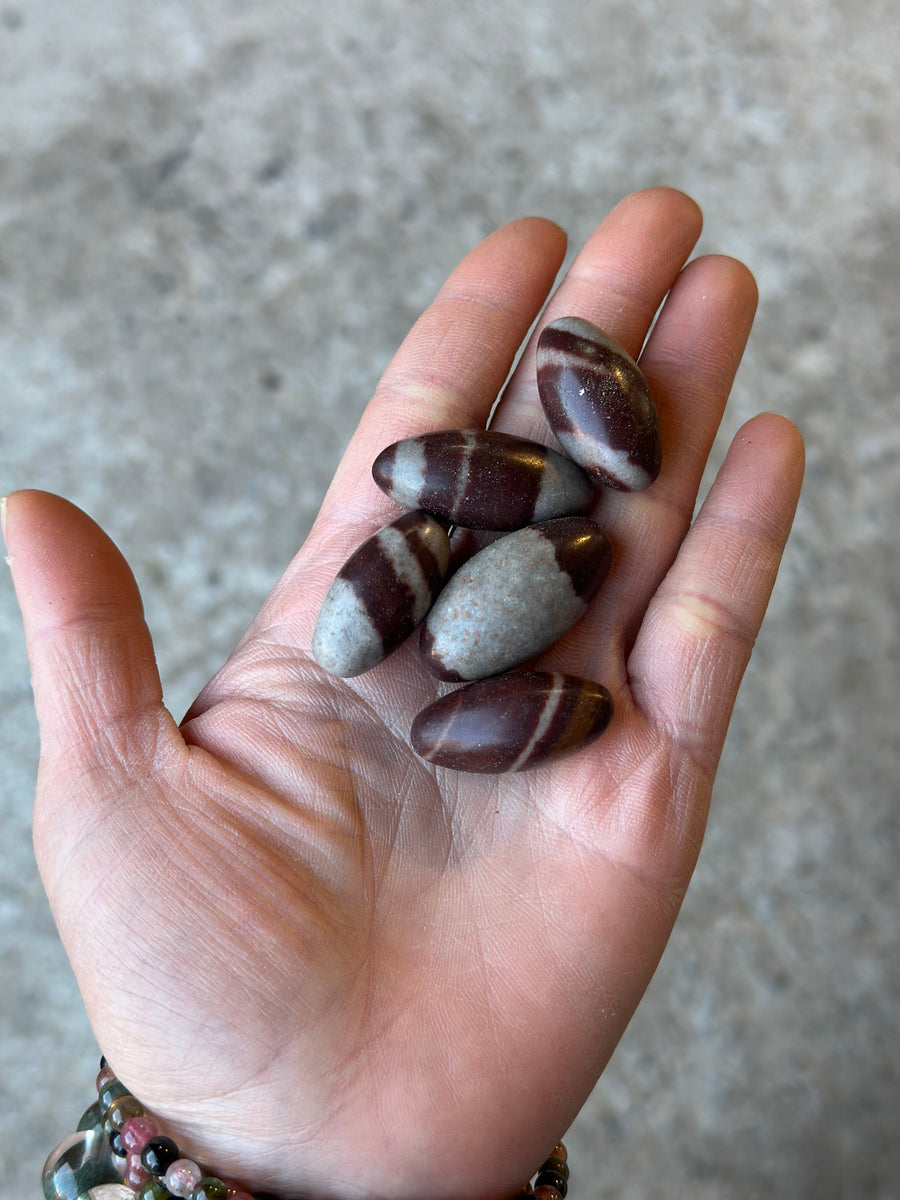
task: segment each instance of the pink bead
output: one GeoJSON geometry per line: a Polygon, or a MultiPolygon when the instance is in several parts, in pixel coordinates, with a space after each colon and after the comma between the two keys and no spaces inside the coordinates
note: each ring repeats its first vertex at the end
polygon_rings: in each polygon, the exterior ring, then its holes
{"type": "Polygon", "coordinates": [[[537,1200],[563,1200],[560,1193],[554,1186],[547,1184],[538,1186],[534,1190],[534,1195],[537,1200]]]}
{"type": "Polygon", "coordinates": [[[198,1165],[190,1159],[181,1158],[172,1163],[168,1168],[164,1177],[165,1187],[176,1197],[189,1197],[197,1187],[203,1177],[203,1173],[198,1165]]]}
{"type": "Polygon", "coordinates": [[[136,1191],[151,1177],[141,1162],[140,1154],[134,1153],[130,1153],[127,1157],[124,1179],[124,1183],[136,1191]]]}
{"type": "Polygon", "coordinates": [[[160,1132],[158,1127],[152,1119],[145,1116],[130,1118],[124,1125],[120,1134],[123,1146],[128,1153],[139,1155],[148,1141],[157,1136],[160,1132]]]}

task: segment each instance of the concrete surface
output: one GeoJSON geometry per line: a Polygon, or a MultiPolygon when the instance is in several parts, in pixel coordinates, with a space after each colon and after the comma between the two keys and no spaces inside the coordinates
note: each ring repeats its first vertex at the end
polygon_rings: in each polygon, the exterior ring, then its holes
{"type": "MultiPolygon", "coordinates": [[[[154,0],[0,0],[0,490],[31,484],[64,493],[94,514],[127,552],[144,592],[170,704],[179,713],[226,653],[304,534],[357,416],[395,345],[458,257],[495,225],[528,211],[554,217],[578,243],[624,193],[661,182],[691,191],[708,214],[702,248],[743,256],[759,277],[763,305],[722,438],[757,409],[782,409],[808,438],[809,472],[795,533],[724,754],[706,846],[673,940],[637,1018],[569,1138],[576,1173],[572,1200],[851,1200],[900,1196],[897,924],[898,740],[898,420],[900,8],[886,0],[675,0],[404,3],[399,0],[154,0]]],[[[0,580],[0,787],[5,848],[0,874],[0,1198],[38,1196],[40,1163],[87,1103],[96,1052],[33,868],[28,819],[38,745],[17,614],[9,581],[0,580]]]]}

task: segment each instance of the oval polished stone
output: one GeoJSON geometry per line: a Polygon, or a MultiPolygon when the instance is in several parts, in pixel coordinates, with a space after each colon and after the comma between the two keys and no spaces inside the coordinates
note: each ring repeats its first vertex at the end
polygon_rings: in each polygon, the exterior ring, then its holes
{"type": "Polygon", "coordinates": [[[574,676],[545,672],[513,672],[464,685],[421,711],[413,722],[410,738],[414,751],[427,761],[459,771],[482,773],[516,772],[540,766],[582,748],[601,735],[611,720],[614,705],[607,689],[596,683],[574,676]]]}
{"type": "Polygon", "coordinates": [[[420,645],[427,667],[438,678],[458,682],[479,679],[509,670],[546,649],[582,616],[608,571],[612,556],[609,540],[598,525],[584,517],[568,517],[536,524],[501,537],[470,558],[448,581],[421,628],[420,645]]]}
{"type": "Polygon", "coordinates": [[[498,431],[474,430],[445,430],[395,442],[380,453],[372,468],[374,480],[387,495],[406,507],[426,511],[453,525],[476,529],[511,530],[544,520],[584,512],[590,505],[595,491],[589,477],[574,462],[546,446],[498,431]]]}
{"type": "Polygon", "coordinates": [[[98,1128],[76,1132],[65,1139],[51,1152],[45,1163],[42,1174],[42,1189],[45,1200],[77,1200],[91,1189],[100,1185],[120,1182],[114,1166],[108,1139],[98,1128]]]}
{"type": "Polygon", "coordinates": [[[541,332],[537,349],[537,379],[540,398],[553,433],[567,454],[597,481],[616,490],[635,491],[648,487],[657,477],[661,463],[661,443],[658,416],[644,376],[623,347],[593,324],[578,317],[565,317],[551,323],[541,332]]]}
{"type": "Polygon", "coordinates": [[[318,663],[329,673],[344,678],[360,675],[384,660],[418,627],[428,611],[443,582],[451,554],[448,534],[434,518],[424,513],[407,513],[376,533],[354,553],[339,572],[322,605],[312,639],[312,651],[318,663]]]}

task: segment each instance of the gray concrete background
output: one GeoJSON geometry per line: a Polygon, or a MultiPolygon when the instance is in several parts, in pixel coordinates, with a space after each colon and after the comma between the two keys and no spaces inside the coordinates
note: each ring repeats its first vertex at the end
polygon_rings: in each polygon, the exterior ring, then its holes
{"type": "MultiPolygon", "coordinates": [[[[900,1197],[897,922],[898,776],[898,417],[900,9],[892,0],[715,0],[403,3],[398,0],[153,0],[0,0],[0,490],[31,484],[63,493],[93,513],[126,551],[144,592],[170,705],[179,714],[229,649],[305,533],[348,435],[393,349],[452,265],[488,230],[521,213],[543,213],[567,227],[574,247],[623,194],[659,182],[691,191],[708,214],[702,248],[743,256],[758,276],[763,304],[719,446],[755,410],[776,408],[796,419],[808,439],[808,477],[795,532],[724,754],[706,846],[669,950],[621,1047],[570,1135],[575,1200],[825,1200],[900,1197]]],[[[0,868],[0,1198],[37,1196],[42,1158],[88,1103],[96,1051],[33,868],[28,819],[38,745],[18,619],[9,581],[0,579],[0,794],[4,851],[0,868]]]]}

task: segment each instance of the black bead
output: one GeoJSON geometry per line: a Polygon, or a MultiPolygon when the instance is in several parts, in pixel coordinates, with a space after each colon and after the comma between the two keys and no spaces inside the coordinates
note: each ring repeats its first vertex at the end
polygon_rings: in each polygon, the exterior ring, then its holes
{"type": "Polygon", "coordinates": [[[538,1175],[534,1184],[535,1189],[541,1186],[549,1184],[557,1190],[563,1198],[566,1195],[568,1185],[567,1181],[562,1174],[556,1171],[546,1171],[542,1170],[538,1175]]]}
{"type": "Polygon", "coordinates": [[[100,1070],[104,1069],[109,1065],[105,1056],[101,1055],[100,1062],[100,1070]]]}
{"type": "Polygon", "coordinates": [[[164,1136],[159,1136],[147,1142],[141,1154],[141,1162],[144,1167],[151,1175],[160,1176],[164,1175],[169,1166],[181,1156],[177,1145],[172,1139],[164,1136]]]}
{"type": "Polygon", "coordinates": [[[551,1156],[541,1165],[540,1172],[551,1171],[555,1171],[568,1181],[570,1176],[569,1166],[566,1160],[555,1156],[551,1156]]]}
{"type": "Polygon", "coordinates": [[[127,1153],[122,1143],[120,1130],[116,1129],[109,1135],[109,1143],[113,1154],[118,1157],[126,1157],[127,1153]]]}

